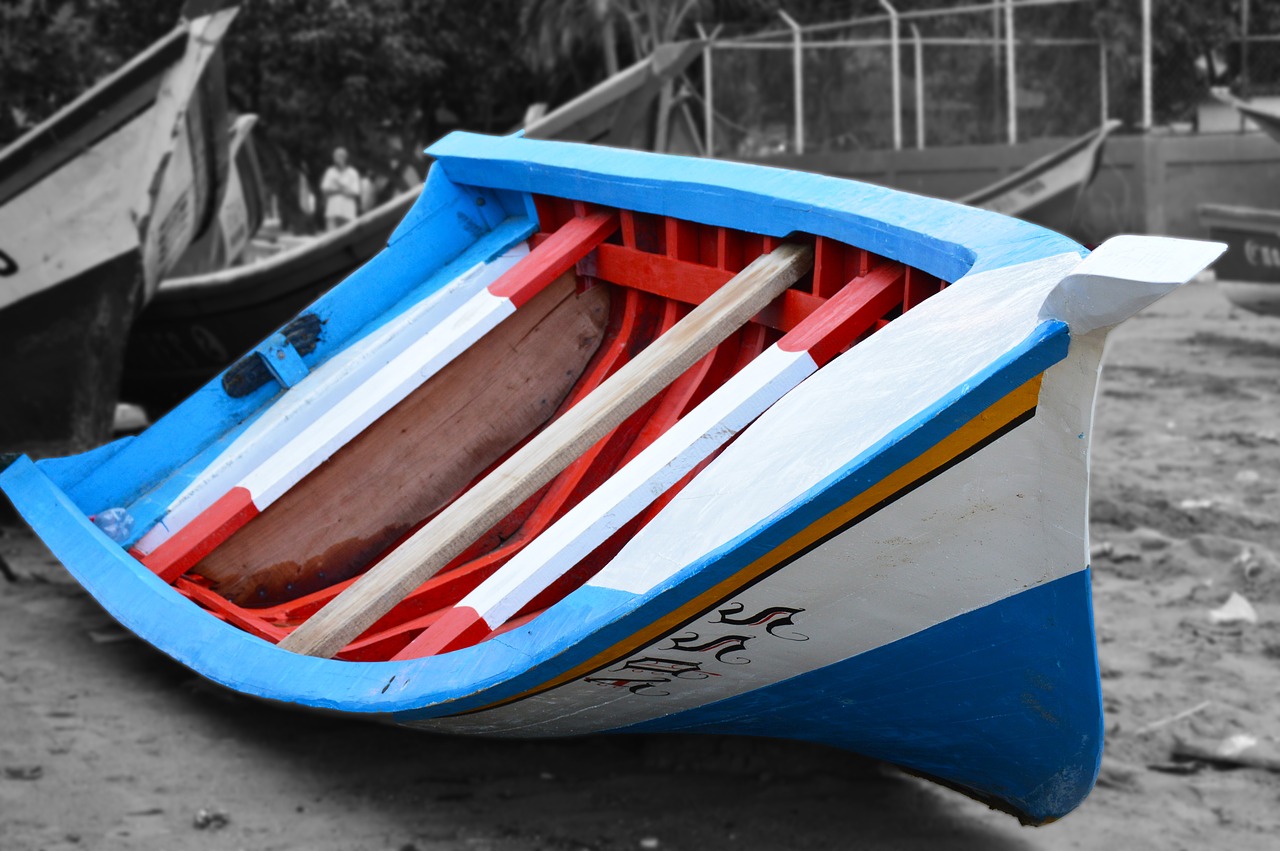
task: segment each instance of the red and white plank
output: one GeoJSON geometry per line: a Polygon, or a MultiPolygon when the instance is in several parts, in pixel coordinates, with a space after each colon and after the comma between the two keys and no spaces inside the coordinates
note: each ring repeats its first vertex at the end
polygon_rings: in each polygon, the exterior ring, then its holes
{"type": "Polygon", "coordinates": [[[746,366],[600,486],[443,615],[396,656],[399,660],[451,651],[477,642],[510,618],[778,400],[902,301],[904,268],[895,264],[884,266],[841,290],[806,320],[746,366]]]}
{"type": "Polygon", "coordinates": [[[431,328],[422,336],[405,333],[403,317],[388,323],[397,327],[381,336],[409,343],[390,358],[370,358],[359,343],[341,358],[374,367],[348,371],[336,364],[332,382],[306,386],[309,379],[320,378],[321,370],[304,380],[265,414],[260,428],[256,422],[177,498],[159,523],[143,536],[130,552],[164,580],[173,581],[368,426],[577,262],[617,227],[617,213],[603,212],[572,219],[551,236],[478,291],[472,282],[468,297],[448,311],[424,308],[431,318],[411,323],[416,329],[431,328]]]}
{"type": "Polygon", "coordinates": [[[365,381],[390,364],[485,289],[529,251],[523,244],[490,263],[477,265],[417,305],[333,357],[300,382],[296,391],[282,396],[238,436],[184,488],[168,507],[165,514],[134,546],[135,555],[148,555],[235,489],[241,479],[310,426],[326,410],[356,391],[365,381]]]}

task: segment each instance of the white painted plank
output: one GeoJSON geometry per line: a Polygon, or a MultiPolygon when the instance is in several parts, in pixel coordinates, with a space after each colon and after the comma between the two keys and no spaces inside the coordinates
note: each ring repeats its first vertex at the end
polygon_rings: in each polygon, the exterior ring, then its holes
{"type": "MultiPolygon", "coordinates": [[[[143,555],[151,553],[237,484],[249,488],[260,511],[269,503],[259,501],[263,494],[254,489],[253,472],[289,446],[295,464],[303,462],[295,442],[306,440],[315,452],[331,441],[312,431],[321,419],[328,419],[328,428],[339,428],[333,411],[359,416],[362,410],[348,408],[347,399],[358,397],[364,416],[380,408],[382,413],[481,335],[509,312],[489,316],[498,306],[486,288],[529,252],[523,242],[490,263],[476,265],[426,299],[325,362],[272,405],[176,497],[163,518],[139,540],[136,549],[143,555]],[[388,395],[380,404],[374,396],[375,388],[388,395]]],[[[274,473],[261,481],[279,479],[282,473],[278,464],[274,473]]]]}
{"type": "Polygon", "coordinates": [[[474,608],[492,628],[500,625],[634,517],[817,368],[808,352],[786,352],[774,345],[755,359],[539,536],[496,573],[466,596],[457,606],[474,608]]]}

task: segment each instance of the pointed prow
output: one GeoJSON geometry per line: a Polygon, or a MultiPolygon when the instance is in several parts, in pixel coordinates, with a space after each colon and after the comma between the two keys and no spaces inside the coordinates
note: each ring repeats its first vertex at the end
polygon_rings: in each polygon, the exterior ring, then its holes
{"type": "Polygon", "coordinates": [[[1066,322],[1074,336],[1112,326],[1132,316],[1197,275],[1217,259],[1227,247],[1221,243],[1162,237],[1124,235],[1110,238],[1082,261],[1076,270],[1062,280],[1046,299],[1040,313],[1041,318],[1066,322]]]}

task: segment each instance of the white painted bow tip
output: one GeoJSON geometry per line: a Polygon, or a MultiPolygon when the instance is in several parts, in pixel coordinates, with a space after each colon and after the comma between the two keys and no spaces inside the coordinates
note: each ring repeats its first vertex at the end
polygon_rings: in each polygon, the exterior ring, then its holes
{"type": "Polygon", "coordinates": [[[1227,247],[1221,243],[1165,237],[1123,235],[1109,239],[1081,261],[1073,273],[1065,277],[1046,298],[1040,314],[1041,319],[1066,321],[1073,334],[1084,334],[1100,328],[1110,327],[1129,318],[1179,286],[1189,281],[1216,260],[1227,247]]]}

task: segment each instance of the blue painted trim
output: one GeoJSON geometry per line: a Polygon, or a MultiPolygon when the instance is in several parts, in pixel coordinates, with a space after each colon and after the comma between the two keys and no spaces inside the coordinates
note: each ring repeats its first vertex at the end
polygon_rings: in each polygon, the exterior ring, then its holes
{"type": "Polygon", "coordinates": [[[1065,355],[1067,344],[1066,325],[1048,321],[984,373],[956,389],[915,420],[906,423],[836,473],[761,523],[643,596],[586,586],[571,594],[527,625],[488,642],[441,656],[402,662],[352,663],[296,656],[211,617],[148,571],[90,523],[82,510],[47,478],[38,465],[23,457],[0,474],[0,486],[53,552],[99,602],[128,629],[193,670],[232,689],[270,699],[361,714],[389,714],[403,720],[454,714],[524,694],[635,634],[642,627],[731,576],[928,449],[964,423],[1065,355]]]}
{"type": "Polygon", "coordinates": [[[912,769],[1005,801],[1035,822],[1061,817],[1082,802],[1096,780],[1103,747],[1103,709],[1092,614],[1089,573],[1086,569],[993,603],[850,659],[738,696],[627,727],[619,732],[679,732],[724,733],[800,739],[841,747],[912,769]]]}
{"type": "Polygon", "coordinates": [[[665,155],[580,144],[454,132],[427,149],[453,181],[464,184],[541,193],[778,236],[797,231],[824,235],[902,262],[954,283],[965,275],[1065,253],[1087,254],[1082,246],[1053,231],[991,212],[845,179],[732,162],[665,155]]]}
{"type": "MultiPolygon", "coordinates": [[[[440,173],[429,181],[431,192],[424,191],[410,212],[415,217],[415,237],[384,250],[307,309],[321,318],[323,331],[315,350],[303,359],[311,369],[475,265],[503,253],[536,231],[536,222],[508,216],[501,194],[457,187],[440,173]],[[477,197],[486,197],[486,204],[477,206],[477,197]]],[[[271,383],[240,399],[232,399],[222,390],[220,374],[146,431],[135,442],[77,482],[63,484],[85,514],[117,506],[130,506],[137,531],[149,528],[178,493],[282,391],[271,383]]]]}
{"type": "Polygon", "coordinates": [[[69,489],[108,461],[132,442],[136,436],[127,436],[79,454],[65,457],[44,459],[40,462],[43,469],[54,483],[64,490],[69,489]]]}

